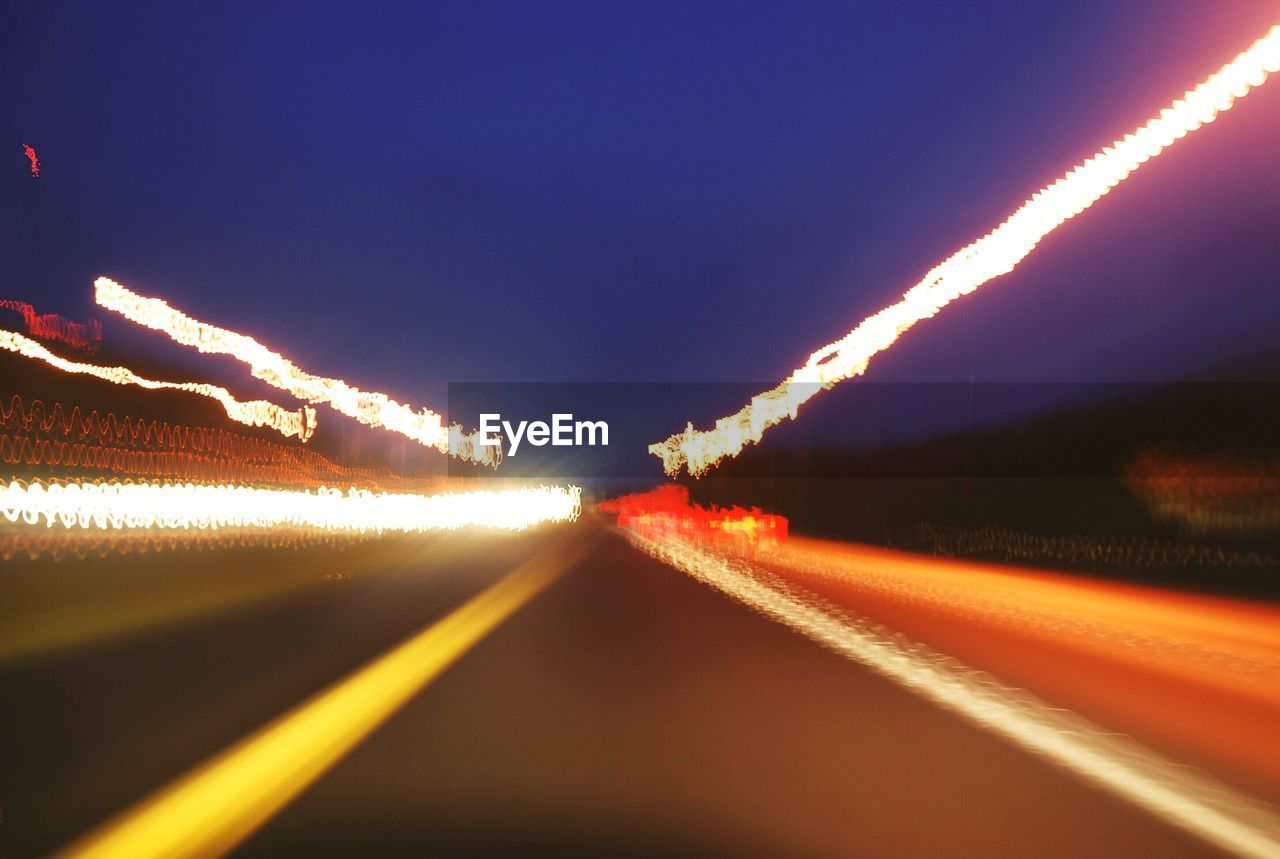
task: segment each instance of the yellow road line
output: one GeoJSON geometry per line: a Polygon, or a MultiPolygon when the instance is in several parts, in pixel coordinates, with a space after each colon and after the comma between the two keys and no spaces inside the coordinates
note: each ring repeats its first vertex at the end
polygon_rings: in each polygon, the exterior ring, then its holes
{"type": "Polygon", "coordinates": [[[149,857],[207,857],[224,855],[274,815],[479,641],[585,555],[593,543],[583,539],[542,552],[457,609],[225,751],[64,850],[60,856],[84,859],[145,859],[149,857]]]}

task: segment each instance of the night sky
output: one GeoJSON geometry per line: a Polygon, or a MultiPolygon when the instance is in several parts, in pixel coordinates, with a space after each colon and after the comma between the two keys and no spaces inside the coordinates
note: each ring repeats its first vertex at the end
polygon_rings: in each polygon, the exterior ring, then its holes
{"type": "MultiPolygon", "coordinates": [[[[996,225],[1032,192],[1149,116],[1264,34],[1276,15],[1273,2],[1091,2],[1087,3],[563,4],[4,3],[0,19],[0,294],[80,319],[92,313],[92,279],[105,273],[207,320],[251,333],[310,368],[420,404],[441,405],[447,381],[773,381],[900,293],[934,263],[996,225]],[[39,150],[44,174],[32,181],[20,143],[39,150]]],[[[1049,239],[1019,269],[918,327],[872,366],[871,380],[1060,380],[1169,379],[1269,350],[1280,307],[1280,82],[1272,82],[1175,147],[1049,239]]],[[[671,430],[715,415],[674,415],[671,430]]]]}

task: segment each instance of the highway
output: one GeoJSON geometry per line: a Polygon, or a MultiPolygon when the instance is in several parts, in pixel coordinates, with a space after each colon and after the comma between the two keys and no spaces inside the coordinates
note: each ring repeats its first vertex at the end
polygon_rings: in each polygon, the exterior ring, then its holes
{"type": "MultiPolygon", "coordinates": [[[[561,558],[564,570],[436,677],[410,690],[408,701],[238,846],[235,855],[429,855],[1018,856],[1219,855],[1213,846],[1088,783],[645,555],[596,521],[494,539],[462,535],[422,539],[417,550],[364,570],[289,569],[306,556],[281,550],[256,575],[288,582],[202,611],[210,590],[194,592],[182,611],[138,613],[147,623],[112,626],[88,641],[51,640],[0,661],[6,713],[0,743],[3,856],[44,855],[72,843],[325,689],[374,662],[515,570],[561,558]]],[[[956,612],[947,628],[936,605],[892,606],[881,592],[880,608],[933,644],[976,642],[961,656],[1024,686],[1013,663],[1044,667],[1048,661],[987,659],[978,643],[995,624],[989,614],[956,612]]],[[[856,566],[900,576],[902,559],[864,554],[831,561],[832,547],[799,539],[774,553],[774,569],[811,565],[806,583],[849,605],[858,598],[848,572],[856,566]],[[838,575],[819,582],[811,570],[818,558],[838,575]]],[[[90,587],[103,562],[64,560],[52,574],[90,587]]],[[[1091,648],[1062,638],[1051,664],[1069,676],[1091,648]]],[[[50,586],[20,571],[3,583],[10,596],[50,586]]],[[[185,575],[182,552],[159,559],[168,587],[185,575]]],[[[1265,761],[1240,777],[1255,794],[1267,786],[1265,761]]],[[[1168,672],[1162,689],[1207,682],[1196,670],[1188,681],[1168,672]]],[[[1114,587],[1077,579],[1075,587],[1113,595],[1114,587]]],[[[1163,750],[1180,746],[1154,729],[1152,740],[1163,750]]]]}

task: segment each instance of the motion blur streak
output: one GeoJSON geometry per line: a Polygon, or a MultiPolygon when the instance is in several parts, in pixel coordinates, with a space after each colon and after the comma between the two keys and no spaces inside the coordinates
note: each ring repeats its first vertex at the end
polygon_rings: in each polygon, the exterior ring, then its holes
{"type": "Polygon", "coordinates": [[[249,365],[255,377],[310,403],[326,403],[339,412],[367,425],[396,432],[424,445],[466,460],[486,464],[495,464],[500,446],[479,444],[483,436],[478,432],[468,436],[456,425],[445,428],[441,415],[424,408],[418,411],[379,392],[367,392],[351,386],[342,380],[317,376],[303,371],[286,358],[247,336],[198,321],[171,307],[162,300],[142,296],[107,278],[95,280],[95,298],[100,306],[121,314],[133,322],[166,334],[176,342],[208,353],[229,355],[249,365]]]}
{"type": "Polygon", "coordinates": [[[242,402],[236,399],[224,388],[206,383],[157,381],[144,378],[125,367],[110,367],[71,361],[55,355],[41,344],[15,332],[0,330],[0,347],[47,364],[68,373],[89,375],[120,385],[131,385],[154,390],[161,389],[180,390],[198,394],[218,401],[231,419],[245,425],[269,427],[287,437],[296,437],[303,441],[308,440],[315,430],[315,411],[309,406],[295,412],[269,402],[260,400],[242,402]]]}
{"type": "Polygon", "coordinates": [[[84,859],[145,859],[152,857],[208,857],[226,854],[313,782],[479,641],[583,557],[591,543],[581,540],[543,551],[456,610],[301,705],[65,851],[62,856],[84,859]]]}
{"type": "Polygon", "coordinates": [[[197,529],[285,527],[317,528],[334,532],[377,533],[418,532],[474,526],[519,530],[541,523],[576,520],[582,507],[579,487],[545,487],[430,495],[373,493],[362,490],[293,491],[222,485],[69,482],[64,484],[13,481],[0,488],[0,516],[23,524],[104,529],[197,529]]]}
{"type": "MultiPolygon", "coordinates": [[[[168,551],[207,551],[218,549],[299,550],[321,546],[333,551],[374,541],[380,535],[355,532],[329,532],[319,529],[290,528],[202,530],[198,529],[136,530],[55,530],[19,527],[0,529],[0,561],[24,557],[32,560],[46,558],[56,561],[152,555],[168,551]]],[[[4,656],[3,635],[0,635],[0,661],[4,656]]]]}
{"type": "Polygon", "coordinates": [[[891,346],[908,329],[996,277],[1012,270],[1050,232],[1097,201],[1137,168],[1183,136],[1211,121],[1280,68],[1280,28],[1278,24],[1262,39],[1142,127],[1111,144],[1029,200],[995,230],[956,253],[931,270],[896,303],[865,319],[842,339],[821,348],[777,387],[761,394],[734,415],[720,419],[712,430],[696,431],[690,422],[685,431],[649,447],[650,452],[662,459],[665,471],[674,476],[684,468],[697,477],[726,457],[736,456],[749,444],[758,443],[766,429],[796,415],[800,407],[821,390],[864,372],[873,356],[891,346]]]}
{"type": "Polygon", "coordinates": [[[744,509],[739,507],[722,508],[717,506],[705,507],[690,503],[688,488],[679,485],[666,484],[648,492],[629,494],[600,503],[597,508],[602,512],[616,514],[618,525],[652,537],[677,537],[705,542],[744,542],[754,547],[775,546],[787,540],[790,522],[783,516],[765,513],[759,508],[744,509]]]}
{"type": "Polygon", "coordinates": [[[1027,694],[1012,690],[918,645],[908,645],[864,621],[843,614],[812,595],[795,590],[746,561],[732,559],[702,550],[682,540],[652,540],[627,530],[628,538],[641,550],[961,716],[1098,785],[1222,849],[1244,856],[1267,857],[1280,854],[1280,819],[1273,810],[1188,769],[1174,765],[1134,742],[1103,733],[1085,720],[1061,710],[1055,710],[1027,694]]]}
{"type": "Polygon", "coordinates": [[[33,306],[26,302],[13,300],[0,300],[0,307],[15,311],[21,315],[28,332],[33,336],[41,339],[61,341],[78,349],[90,352],[96,351],[102,340],[101,324],[94,318],[82,324],[67,319],[55,313],[37,314],[33,306]]]}
{"type": "Polygon", "coordinates": [[[885,624],[896,631],[1106,726],[1135,736],[1176,760],[1188,761],[1272,799],[1280,795],[1280,749],[1274,741],[1276,723],[1280,723],[1280,608],[1266,602],[1178,591],[1156,586],[1102,581],[1082,576],[956,559],[944,559],[830,541],[796,538],[756,557],[755,564],[789,582],[885,624]]]}
{"type": "Polygon", "coordinates": [[[194,426],[137,418],[60,403],[47,404],[37,398],[28,402],[14,393],[7,408],[0,399],[0,429],[12,432],[0,432],[0,461],[10,465],[110,471],[131,476],[206,483],[275,484],[289,488],[354,487],[379,491],[432,491],[442,482],[432,477],[406,477],[380,467],[339,465],[311,448],[282,444],[217,428],[194,426]]]}

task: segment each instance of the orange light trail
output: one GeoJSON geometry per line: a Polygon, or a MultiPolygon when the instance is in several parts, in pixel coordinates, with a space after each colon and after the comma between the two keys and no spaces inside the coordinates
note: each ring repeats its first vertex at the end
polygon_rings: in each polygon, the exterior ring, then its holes
{"type": "Polygon", "coordinates": [[[71,361],[54,354],[38,342],[15,332],[0,330],[0,348],[40,361],[68,373],[89,375],[120,385],[129,385],[154,390],[179,390],[198,394],[219,402],[232,420],[250,426],[267,427],[287,437],[296,437],[305,442],[313,434],[316,425],[315,410],[309,406],[296,410],[289,410],[270,402],[261,400],[239,401],[226,389],[212,384],[193,382],[169,382],[147,379],[122,366],[104,366],[71,361]]]}
{"type": "Polygon", "coordinates": [[[872,357],[890,347],[908,329],[996,277],[1008,273],[1052,231],[1093,204],[1144,163],[1153,158],[1178,139],[1208,123],[1280,68],[1280,28],[1277,24],[1263,38],[1143,126],[1117,140],[1035,195],[998,227],[933,268],[897,302],[867,318],[843,338],[821,348],[777,387],[758,395],[734,415],[719,419],[711,430],[695,430],[691,422],[684,431],[649,447],[650,452],[662,459],[665,472],[673,476],[683,469],[698,477],[725,458],[738,455],[746,446],[760,441],[766,429],[797,415],[799,408],[821,390],[864,373],[872,357]]]}
{"type": "Polygon", "coordinates": [[[315,375],[302,370],[283,356],[248,336],[193,319],[162,300],[143,296],[104,276],[95,280],[95,298],[99,305],[122,315],[131,321],[165,334],[176,342],[204,353],[228,355],[248,364],[254,377],[310,403],[324,403],[366,425],[399,433],[423,445],[465,460],[485,464],[496,464],[501,446],[480,444],[483,435],[479,431],[467,436],[459,425],[444,426],[442,416],[426,408],[417,409],[394,400],[384,393],[363,391],[342,380],[315,375]]]}
{"type": "Polygon", "coordinates": [[[1272,740],[1280,717],[1280,609],[1269,604],[976,561],[931,557],[866,546],[798,537],[752,558],[760,567],[793,584],[869,616],[903,634],[1120,731],[1139,736],[1180,760],[1195,761],[1221,776],[1271,797],[1280,796],[1280,750],[1272,740]]]}
{"type": "Polygon", "coordinates": [[[333,533],[418,533],[475,526],[518,531],[540,523],[575,521],[581,512],[581,490],[577,487],[546,487],[424,495],[409,493],[395,494],[321,488],[314,491],[263,489],[229,485],[16,481],[0,487],[0,517],[20,525],[91,529],[154,529],[307,528],[333,533]]]}
{"type": "Polygon", "coordinates": [[[624,532],[637,548],[906,688],[941,707],[1134,804],[1161,819],[1237,856],[1264,857],[1280,855],[1280,817],[1276,810],[1187,767],[1177,765],[1136,742],[1101,729],[1070,712],[1055,708],[1025,692],[1004,686],[987,675],[846,612],[803,589],[794,586],[751,559],[729,555],[683,539],[652,539],[630,528],[624,532]]]}

